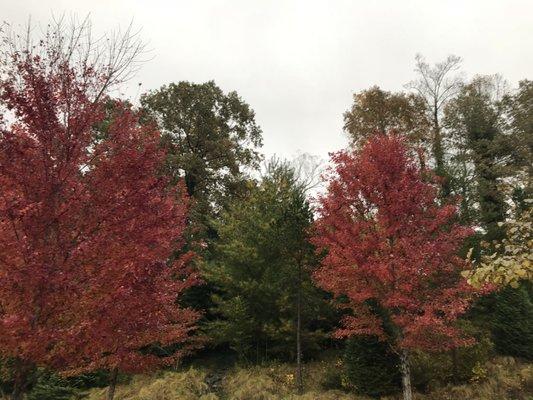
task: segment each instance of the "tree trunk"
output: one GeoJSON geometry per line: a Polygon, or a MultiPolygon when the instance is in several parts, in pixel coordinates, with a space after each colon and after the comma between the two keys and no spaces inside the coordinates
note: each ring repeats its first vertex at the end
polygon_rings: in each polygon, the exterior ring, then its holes
{"type": "Polygon", "coordinates": [[[11,399],[14,400],[22,400],[23,398],[23,391],[21,387],[15,382],[12,393],[11,394],[11,399]]]}
{"type": "Polygon", "coordinates": [[[442,140],[442,135],[440,126],[439,122],[438,111],[439,113],[438,106],[436,99],[433,106],[433,137],[432,150],[433,156],[435,160],[435,173],[443,179],[442,186],[442,197],[445,198],[449,196],[451,190],[450,185],[446,171],[445,161],[444,156],[444,150],[442,140]]]}
{"type": "Polygon", "coordinates": [[[301,394],[303,391],[302,361],[301,338],[301,275],[301,266],[299,262],[298,267],[298,276],[297,299],[297,322],[296,327],[297,361],[296,381],[298,393],[301,394]]]}
{"type": "Polygon", "coordinates": [[[28,374],[31,368],[22,360],[16,359],[14,363],[14,378],[13,389],[11,395],[11,400],[22,400],[26,391],[28,384],[28,374]]]}
{"type": "Polygon", "coordinates": [[[459,364],[458,357],[458,353],[457,348],[454,347],[452,350],[452,362],[453,376],[453,380],[454,384],[458,384],[459,382],[459,373],[458,368],[459,364]]]}
{"type": "Polygon", "coordinates": [[[409,362],[409,355],[407,350],[403,350],[400,356],[400,363],[402,379],[403,396],[403,400],[412,400],[411,376],[409,362]]]}
{"type": "Polygon", "coordinates": [[[115,391],[116,385],[117,380],[118,370],[117,368],[112,368],[109,380],[109,385],[107,397],[107,400],[113,400],[114,398],[115,391]]]}

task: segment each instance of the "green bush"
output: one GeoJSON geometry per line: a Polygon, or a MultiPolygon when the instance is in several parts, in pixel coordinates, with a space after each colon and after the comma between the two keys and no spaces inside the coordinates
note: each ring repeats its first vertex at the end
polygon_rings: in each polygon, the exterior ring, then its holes
{"type": "Polygon", "coordinates": [[[342,365],[329,365],[324,368],[322,376],[320,380],[320,385],[322,389],[327,390],[346,390],[346,385],[345,372],[342,368],[342,365]]]}
{"type": "Polygon", "coordinates": [[[533,360],[533,288],[530,283],[524,282],[521,286],[515,289],[507,287],[495,295],[493,330],[493,338],[496,350],[499,354],[522,358],[528,360],[533,360]]]}
{"type": "Polygon", "coordinates": [[[457,384],[471,381],[476,375],[481,373],[482,367],[489,359],[493,350],[493,345],[488,336],[488,333],[479,330],[467,322],[463,322],[463,330],[468,334],[476,338],[477,342],[470,346],[458,348],[454,351],[438,353],[429,353],[420,351],[412,352],[410,361],[413,384],[417,389],[426,392],[453,383],[457,384]]]}
{"type": "Polygon", "coordinates": [[[348,386],[358,393],[375,397],[396,392],[400,390],[401,378],[398,367],[398,356],[391,352],[386,344],[380,341],[375,337],[356,337],[348,340],[346,346],[344,357],[345,371],[348,386]]]}
{"type": "Polygon", "coordinates": [[[27,399],[30,400],[69,400],[81,398],[81,393],[79,389],[73,386],[69,381],[49,372],[44,371],[40,371],[34,386],[28,394],[27,399]]]}

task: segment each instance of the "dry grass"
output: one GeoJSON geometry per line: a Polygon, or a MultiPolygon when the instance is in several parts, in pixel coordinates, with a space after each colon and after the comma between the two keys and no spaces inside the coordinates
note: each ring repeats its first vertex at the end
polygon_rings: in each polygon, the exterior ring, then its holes
{"type": "MultiPolygon", "coordinates": [[[[191,369],[179,372],[167,372],[154,377],[141,376],[135,377],[130,384],[117,386],[116,400],[366,400],[367,398],[335,390],[323,390],[321,384],[328,369],[335,368],[331,362],[316,362],[306,365],[306,386],[304,395],[295,395],[294,367],[288,364],[276,364],[246,368],[237,367],[229,370],[221,383],[219,393],[213,393],[205,382],[208,372],[201,369],[191,369]]],[[[533,365],[520,363],[511,358],[500,358],[477,370],[475,381],[467,385],[443,387],[428,394],[415,394],[415,400],[533,400],[533,365]]],[[[99,389],[91,392],[87,400],[101,400],[105,398],[105,390],[99,389]]],[[[400,396],[385,397],[383,400],[397,400],[400,396]]]]}
{"type": "Polygon", "coordinates": [[[512,358],[501,358],[494,362],[487,363],[484,368],[479,374],[481,375],[477,382],[473,382],[467,385],[462,385],[454,387],[450,386],[436,390],[427,395],[416,395],[414,400],[455,400],[459,399],[480,400],[533,400],[533,364],[522,364],[517,362],[512,358]]]}
{"type": "MultiPolygon", "coordinates": [[[[127,385],[118,385],[115,396],[115,400],[220,400],[217,396],[209,391],[208,385],[205,382],[206,372],[195,369],[191,369],[181,372],[168,372],[161,375],[152,377],[144,376],[137,376],[127,385]]],[[[90,392],[86,400],[104,400],[108,389],[98,389],[90,392]]]]}

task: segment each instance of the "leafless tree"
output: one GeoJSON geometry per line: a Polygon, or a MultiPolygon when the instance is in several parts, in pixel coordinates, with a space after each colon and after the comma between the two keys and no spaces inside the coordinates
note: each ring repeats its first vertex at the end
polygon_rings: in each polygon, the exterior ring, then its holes
{"type": "Polygon", "coordinates": [[[76,17],[67,18],[63,16],[54,19],[43,28],[35,25],[29,20],[25,28],[15,29],[9,23],[4,23],[0,30],[1,34],[0,51],[0,74],[4,77],[10,77],[10,68],[14,63],[23,62],[25,58],[38,58],[46,61],[46,73],[55,76],[60,69],[69,68],[77,77],[82,79],[86,95],[96,102],[106,93],[132,78],[144,61],[143,57],[146,53],[146,44],[141,40],[139,31],[134,30],[132,22],[124,29],[119,29],[94,37],[90,15],[79,21],[76,17]]]}
{"type": "Polygon", "coordinates": [[[324,160],[319,156],[306,153],[299,153],[289,161],[289,164],[293,170],[296,178],[306,193],[311,194],[320,190],[323,183],[321,176],[324,171],[326,165],[324,160]]]}
{"type": "Polygon", "coordinates": [[[463,83],[462,75],[459,70],[461,66],[462,60],[460,57],[453,55],[448,56],[444,61],[438,62],[432,66],[426,62],[423,56],[419,54],[416,57],[416,65],[415,69],[419,78],[410,82],[405,87],[413,90],[419,94],[425,101],[432,125],[433,130],[432,141],[432,152],[434,159],[436,172],[443,177],[445,174],[445,163],[442,133],[440,121],[444,107],[449,100],[456,96],[463,83]]]}

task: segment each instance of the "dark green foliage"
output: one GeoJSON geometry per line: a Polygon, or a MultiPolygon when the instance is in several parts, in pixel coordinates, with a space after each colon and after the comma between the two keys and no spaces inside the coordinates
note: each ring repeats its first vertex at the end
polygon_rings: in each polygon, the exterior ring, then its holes
{"type": "MultiPolygon", "coordinates": [[[[104,387],[108,386],[109,382],[109,371],[105,370],[98,370],[93,372],[75,376],[68,378],[69,383],[75,387],[81,389],[87,389],[95,387],[104,387]]],[[[121,375],[118,376],[121,378],[121,375]]]]}
{"type": "MultiPolygon", "coordinates": [[[[177,83],[171,83],[141,96],[141,103],[143,114],[142,122],[157,124],[162,134],[162,143],[167,152],[167,161],[165,167],[165,173],[175,185],[182,180],[191,199],[184,251],[192,250],[206,261],[211,259],[212,244],[218,240],[216,221],[229,202],[245,196],[247,191],[247,171],[256,168],[261,158],[258,150],[262,143],[261,130],[255,121],[255,113],[247,103],[243,101],[236,92],[225,93],[212,81],[200,84],[182,81],[177,83]]],[[[210,312],[214,305],[212,299],[218,290],[209,280],[204,279],[205,283],[188,289],[181,300],[183,305],[203,311],[205,319],[214,319],[210,312]]]]}
{"type": "Polygon", "coordinates": [[[533,192],[533,184],[532,180],[533,176],[533,81],[525,79],[519,82],[518,90],[514,94],[506,96],[503,101],[508,122],[508,129],[512,137],[512,150],[511,154],[514,165],[526,175],[522,196],[529,199],[533,192]]]}
{"type": "Polygon", "coordinates": [[[82,398],[81,393],[79,389],[73,386],[71,382],[56,375],[48,372],[41,372],[38,377],[32,389],[28,394],[27,399],[30,400],[68,400],[82,398]]]}
{"type": "Polygon", "coordinates": [[[473,334],[477,341],[473,346],[463,347],[451,351],[439,353],[430,353],[418,351],[411,354],[411,368],[413,384],[418,390],[426,392],[451,383],[457,384],[469,382],[473,378],[476,368],[482,368],[489,359],[492,354],[493,344],[487,336],[486,332],[479,330],[468,323],[465,329],[469,334],[473,334]]]}
{"type": "Polygon", "coordinates": [[[325,390],[339,390],[346,391],[344,371],[337,365],[328,365],[326,369],[323,374],[322,378],[320,382],[321,387],[325,390]]]}
{"type": "Polygon", "coordinates": [[[274,162],[269,165],[267,172],[259,184],[250,183],[250,194],[244,199],[235,199],[216,226],[219,233],[219,239],[215,249],[213,261],[206,263],[204,270],[206,278],[219,289],[217,294],[213,295],[215,320],[208,321],[206,327],[208,333],[219,344],[226,343],[244,359],[255,362],[274,357],[293,358],[295,347],[296,298],[298,281],[298,269],[302,268],[303,322],[303,341],[305,349],[317,341],[320,334],[306,329],[311,321],[318,319],[324,306],[320,292],[311,284],[309,269],[315,261],[312,247],[307,241],[307,232],[312,220],[311,210],[306,200],[304,189],[298,182],[292,170],[286,165],[274,162]]]}
{"type": "Polygon", "coordinates": [[[171,83],[141,96],[141,103],[145,115],[144,120],[157,123],[163,135],[163,143],[168,153],[166,172],[173,182],[183,179],[188,193],[194,200],[190,215],[192,223],[190,233],[191,237],[197,240],[213,239],[217,235],[211,223],[211,218],[219,213],[222,207],[230,198],[241,196],[246,189],[245,168],[257,167],[260,156],[257,149],[262,143],[261,130],[255,121],[254,111],[235,92],[225,93],[211,80],[202,84],[186,82],[171,83]]]}
{"type": "MultiPolygon", "coordinates": [[[[478,225],[484,228],[484,232],[479,232],[465,243],[464,250],[473,248],[473,259],[478,259],[481,253],[492,254],[496,250],[492,245],[493,240],[501,241],[506,233],[498,224],[509,217],[507,210],[509,204],[514,204],[516,214],[527,207],[526,200],[531,197],[532,144],[533,87],[530,81],[522,81],[516,94],[501,96],[505,91],[505,82],[498,76],[477,77],[463,87],[459,94],[447,107],[445,121],[450,133],[451,143],[454,147],[452,162],[454,176],[452,181],[454,192],[462,196],[461,217],[464,223],[478,225]]],[[[496,349],[500,354],[529,358],[533,357],[531,291],[526,284],[519,289],[505,288],[499,292],[479,299],[469,313],[469,318],[477,325],[491,332],[496,349]]]]}
{"type": "MultiPolygon", "coordinates": [[[[51,371],[40,368],[34,368],[27,376],[28,391],[27,400],[67,400],[82,399],[84,391],[96,387],[104,387],[108,385],[109,381],[109,375],[107,371],[101,370],[86,374],[64,378],[51,371]]],[[[13,386],[13,364],[12,360],[0,360],[0,398],[6,394],[11,393],[13,386]]]]}
{"type": "Polygon", "coordinates": [[[387,344],[378,340],[376,337],[355,337],[349,339],[346,344],[344,359],[347,382],[357,393],[376,397],[387,394],[396,392],[400,390],[401,380],[398,366],[399,360],[397,355],[392,352],[387,344]]]}
{"type": "Polygon", "coordinates": [[[0,398],[6,394],[12,394],[18,378],[19,384],[19,388],[21,387],[23,393],[33,386],[37,379],[39,378],[40,372],[33,364],[22,364],[19,359],[9,358],[0,358],[0,398]]]}
{"type": "Polygon", "coordinates": [[[467,320],[463,320],[461,325],[464,332],[473,338],[477,341],[471,346],[461,347],[446,353],[446,355],[450,361],[451,369],[451,377],[450,381],[454,383],[464,383],[470,381],[474,374],[475,369],[481,367],[493,356],[494,350],[494,345],[490,337],[490,332],[479,328],[467,320]]]}
{"type": "Polygon", "coordinates": [[[524,282],[521,286],[515,289],[507,287],[495,295],[494,311],[493,318],[493,338],[496,349],[500,354],[523,358],[529,360],[533,360],[533,289],[531,284],[524,282]]]}
{"type": "Polygon", "coordinates": [[[499,179],[510,174],[509,155],[512,151],[510,136],[505,134],[503,119],[503,106],[498,94],[503,82],[497,77],[476,77],[472,82],[464,86],[457,97],[446,108],[445,122],[450,131],[452,141],[457,150],[453,157],[455,175],[451,182],[455,185],[454,191],[463,197],[462,211],[465,222],[480,222],[486,231],[485,240],[490,241],[503,238],[503,233],[497,224],[505,218],[506,205],[504,195],[499,186],[499,179]],[[479,210],[471,209],[479,203],[479,210]]]}

